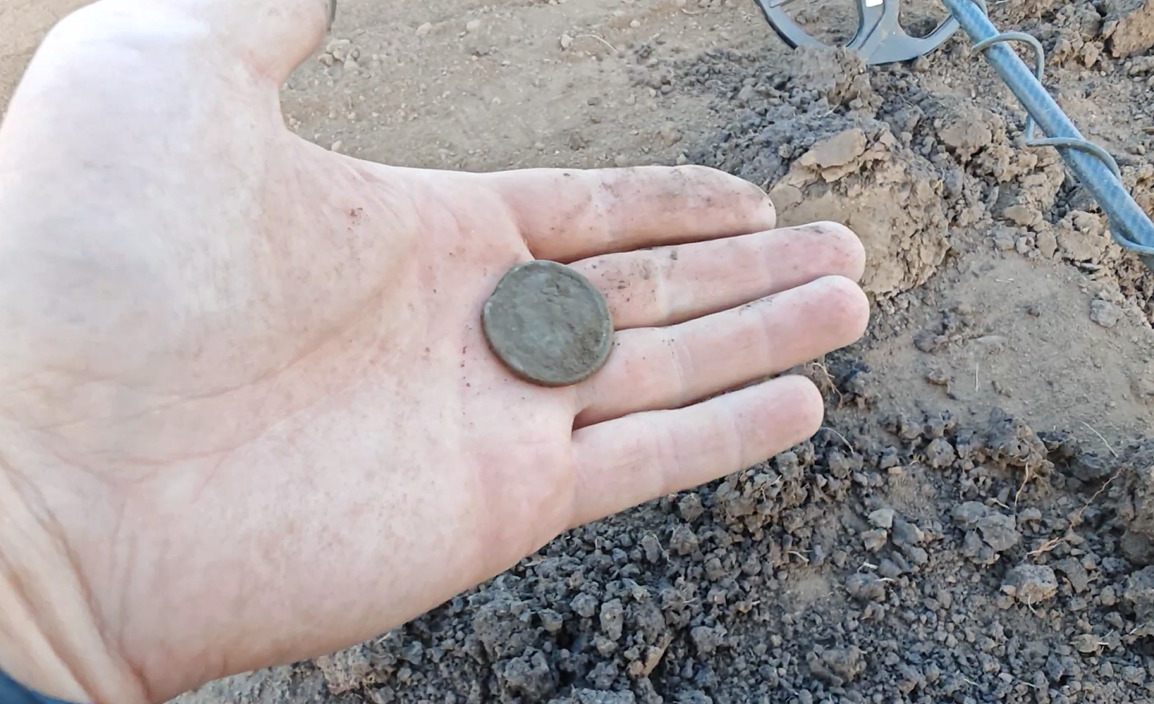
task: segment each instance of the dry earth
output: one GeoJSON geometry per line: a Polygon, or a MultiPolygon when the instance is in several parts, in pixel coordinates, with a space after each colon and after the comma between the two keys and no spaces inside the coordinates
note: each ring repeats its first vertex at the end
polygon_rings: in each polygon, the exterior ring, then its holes
{"type": "MultiPolygon", "coordinates": [[[[786,223],[835,218],[853,226],[867,243],[875,318],[866,340],[807,369],[825,388],[831,409],[825,431],[793,451],[707,487],[665,498],[563,536],[507,573],[402,628],[329,658],[231,678],[181,698],[185,702],[371,702],[599,704],[745,702],[1152,702],[1154,693],[1154,443],[1145,442],[1154,416],[1154,278],[1110,240],[1100,212],[1051,151],[1021,149],[1024,114],[962,36],[912,64],[869,69],[844,51],[787,51],[750,0],[537,0],[396,3],[344,0],[330,43],[285,85],[284,104],[290,127],[309,140],[357,156],[396,164],[480,170],[550,165],[589,166],[695,162],[739,173],[770,190],[786,223]]],[[[1154,2],[1139,0],[1005,0],[990,3],[998,27],[1033,32],[1050,51],[1049,86],[1081,129],[1116,155],[1139,203],[1154,212],[1154,2]]],[[[6,100],[40,38],[77,0],[0,0],[0,90],[6,100]]],[[[845,37],[852,3],[797,3],[816,36],[845,37]]],[[[944,14],[939,2],[907,2],[909,25],[922,28],[944,14]]]]}

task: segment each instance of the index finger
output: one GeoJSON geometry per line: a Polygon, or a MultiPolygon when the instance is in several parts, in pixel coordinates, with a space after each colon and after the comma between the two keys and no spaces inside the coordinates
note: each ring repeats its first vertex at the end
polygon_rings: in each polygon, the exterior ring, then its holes
{"type": "Polygon", "coordinates": [[[530,251],[537,258],[567,263],[590,256],[668,244],[677,244],[753,233],[774,228],[776,221],[775,210],[767,195],[754,184],[718,170],[693,165],[676,167],[651,166],[615,169],[574,170],[562,169],[529,169],[483,175],[511,210],[530,251]]]}

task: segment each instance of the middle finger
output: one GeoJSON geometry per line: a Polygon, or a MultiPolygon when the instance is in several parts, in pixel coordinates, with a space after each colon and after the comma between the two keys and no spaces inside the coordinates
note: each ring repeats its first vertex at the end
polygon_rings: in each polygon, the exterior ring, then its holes
{"type": "Polygon", "coordinates": [[[743,236],[598,256],[570,264],[605,295],[616,330],[674,324],[724,310],[814,281],[827,275],[859,280],[864,270],[865,252],[860,240],[849,229],[836,223],[821,222],[803,226],[777,229],[743,236]]]}

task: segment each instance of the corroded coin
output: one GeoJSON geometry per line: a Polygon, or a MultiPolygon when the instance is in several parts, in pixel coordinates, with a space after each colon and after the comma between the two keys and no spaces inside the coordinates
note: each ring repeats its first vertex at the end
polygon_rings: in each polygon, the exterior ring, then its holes
{"type": "Polygon", "coordinates": [[[605,363],[612,347],[613,325],[605,298],[593,285],[574,269],[551,261],[537,260],[515,266],[503,277],[483,307],[482,326],[490,348],[503,363],[520,378],[542,386],[558,387],[575,384],[589,377],[605,363]]]}

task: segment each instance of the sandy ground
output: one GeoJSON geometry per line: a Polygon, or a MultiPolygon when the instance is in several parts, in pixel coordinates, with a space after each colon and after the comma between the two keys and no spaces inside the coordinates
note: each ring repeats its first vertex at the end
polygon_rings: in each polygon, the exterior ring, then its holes
{"type": "MultiPolygon", "coordinates": [[[[282,98],[289,127],[309,140],[358,157],[404,165],[476,170],[557,165],[586,167],[693,161],[736,172],[770,189],[786,223],[835,218],[853,226],[868,244],[875,315],[867,340],[807,369],[824,386],[832,409],[825,430],[811,443],[710,487],[664,499],[563,537],[509,572],[417,621],[331,658],[233,678],[182,698],[192,702],[746,702],[1149,702],[1154,695],[1154,529],[1147,434],[1154,414],[1154,277],[1108,239],[1105,221],[1052,152],[1021,149],[1022,112],[961,36],[912,65],[868,69],[838,52],[789,52],[752,2],[731,0],[582,0],[395,3],[343,0],[330,43],[288,81],[282,98]]],[[[1119,158],[1127,184],[1141,204],[1153,211],[1151,147],[1154,14],[1149,2],[1009,0],[991,4],[999,27],[1034,32],[1051,52],[1050,85],[1077,125],[1119,158]]],[[[46,28],[82,2],[0,0],[0,97],[5,102],[46,28]]],[[[817,36],[844,37],[852,3],[828,1],[801,8],[817,36]]],[[[920,26],[945,14],[937,2],[910,3],[909,23],[920,26]]]]}

